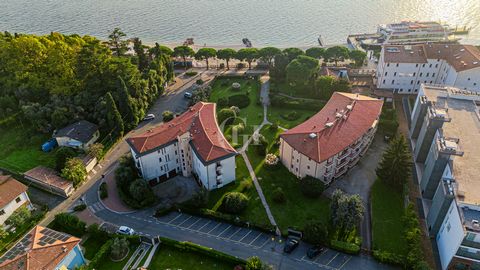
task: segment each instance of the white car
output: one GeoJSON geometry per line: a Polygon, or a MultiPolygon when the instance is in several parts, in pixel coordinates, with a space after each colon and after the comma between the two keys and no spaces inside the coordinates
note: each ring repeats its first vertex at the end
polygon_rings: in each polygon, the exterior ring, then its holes
{"type": "Polygon", "coordinates": [[[135,233],[136,232],[132,229],[126,226],[120,226],[118,230],[117,229],[116,233],[124,235],[134,235],[135,233]]]}
{"type": "Polygon", "coordinates": [[[185,92],[184,95],[184,97],[188,99],[192,98],[193,94],[189,92],[185,92]]]}
{"type": "Polygon", "coordinates": [[[155,119],[155,115],[153,114],[149,114],[145,116],[143,120],[146,121],[150,120],[155,119]]]}

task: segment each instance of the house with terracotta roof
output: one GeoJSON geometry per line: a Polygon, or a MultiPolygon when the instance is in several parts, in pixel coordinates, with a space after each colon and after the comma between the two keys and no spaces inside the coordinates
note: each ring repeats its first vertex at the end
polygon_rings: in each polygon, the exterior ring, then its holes
{"type": "Polygon", "coordinates": [[[383,104],[381,100],[357,94],[335,92],[322,110],[304,122],[280,135],[280,158],[283,164],[294,174],[299,178],[310,176],[319,179],[326,184],[346,173],[348,169],[356,165],[360,158],[367,150],[372,141],[376,131],[383,104]]]}
{"type": "Polygon", "coordinates": [[[126,140],[130,147],[136,166],[144,179],[148,181],[150,185],[154,185],[178,175],[188,177],[193,175],[203,187],[209,190],[221,187],[235,180],[235,157],[237,153],[225,138],[216,121],[216,104],[200,102],[189,108],[186,112],[170,121],[139,135],[133,136],[126,140]]]}
{"type": "Polygon", "coordinates": [[[40,226],[36,226],[20,240],[0,258],[0,269],[5,270],[66,270],[75,269],[87,263],[79,246],[80,239],[67,234],[55,231],[51,229],[40,226]]]}
{"type": "Polygon", "coordinates": [[[48,192],[59,195],[65,197],[69,197],[74,191],[73,183],[61,177],[58,172],[50,168],[42,166],[38,166],[24,173],[23,175],[26,180],[30,181],[31,184],[48,192]]]}
{"type": "Polygon", "coordinates": [[[4,224],[7,219],[20,207],[25,206],[31,210],[33,206],[30,201],[29,197],[27,193],[27,186],[16,180],[12,177],[8,175],[0,175],[0,226],[4,224]]]}
{"type": "Polygon", "coordinates": [[[376,86],[380,89],[389,89],[395,92],[403,94],[414,94],[418,93],[421,84],[427,84],[443,86],[453,86],[463,90],[467,90],[480,92],[480,50],[474,46],[470,45],[454,44],[436,44],[402,45],[383,45],[376,73],[376,86]]]}

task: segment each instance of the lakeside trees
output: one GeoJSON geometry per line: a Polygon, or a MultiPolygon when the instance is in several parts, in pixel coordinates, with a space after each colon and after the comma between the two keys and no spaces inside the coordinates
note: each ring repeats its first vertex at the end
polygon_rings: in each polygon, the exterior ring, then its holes
{"type": "Polygon", "coordinates": [[[225,60],[227,68],[228,71],[230,69],[229,65],[229,61],[232,59],[234,59],[236,55],[236,51],[232,49],[227,48],[225,49],[221,49],[217,51],[217,57],[220,59],[225,60]]]}
{"type": "Polygon", "coordinates": [[[186,60],[187,57],[191,57],[195,55],[195,53],[193,49],[191,47],[183,45],[184,46],[179,46],[174,48],[173,53],[172,55],[175,57],[181,57],[183,60],[184,65],[185,69],[187,67],[186,60]]]}
{"type": "Polygon", "coordinates": [[[252,62],[259,58],[259,50],[255,48],[245,48],[239,50],[236,55],[236,59],[240,60],[241,61],[247,61],[249,68],[250,70],[252,62]]]}
{"type": "Polygon", "coordinates": [[[214,57],[217,55],[217,51],[215,49],[211,48],[200,48],[195,54],[195,59],[200,60],[204,60],[206,61],[206,65],[207,71],[209,68],[209,59],[214,57]]]}
{"type": "Polygon", "coordinates": [[[132,56],[124,55],[125,44],[124,33],[119,29],[115,29],[107,46],[95,38],[89,36],[65,35],[54,33],[42,36],[21,34],[14,35],[0,34],[0,118],[15,117],[40,132],[49,133],[70,123],[83,119],[93,122],[99,125],[103,137],[107,136],[113,139],[121,135],[122,130],[129,129],[136,125],[143,117],[147,108],[163,90],[165,82],[172,80],[173,74],[170,58],[157,53],[153,50],[146,50],[139,39],[134,40],[134,47],[138,55],[132,56]],[[112,133],[113,126],[117,127],[126,126],[112,133]],[[113,104],[117,107],[116,113],[113,104]]]}
{"type": "Polygon", "coordinates": [[[332,62],[333,61],[337,66],[339,61],[343,61],[349,57],[349,52],[348,48],[341,46],[335,46],[329,48],[325,51],[323,56],[325,60],[332,62]]]}

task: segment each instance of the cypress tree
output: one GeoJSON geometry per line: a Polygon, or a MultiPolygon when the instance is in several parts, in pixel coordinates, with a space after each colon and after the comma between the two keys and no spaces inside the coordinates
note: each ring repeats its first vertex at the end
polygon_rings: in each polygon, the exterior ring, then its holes
{"type": "Polygon", "coordinates": [[[115,138],[119,138],[123,136],[124,129],[124,125],[120,112],[119,112],[112,96],[110,92],[107,92],[106,96],[107,110],[107,124],[110,129],[111,133],[111,136],[115,138]]]}
{"type": "Polygon", "coordinates": [[[406,179],[410,176],[412,163],[410,154],[405,140],[403,136],[400,136],[393,139],[390,143],[387,149],[383,155],[382,159],[376,171],[378,177],[383,181],[393,186],[400,187],[405,183],[406,179]]]}
{"type": "Polygon", "coordinates": [[[118,98],[119,110],[124,117],[124,125],[129,129],[133,128],[136,124],[138,124],[139,119],[135,114],[133,107],[132,101],[132,97],[129,94],[128,88],[127,87],[124,81],[120,76],[119,79],[118,98]]]}

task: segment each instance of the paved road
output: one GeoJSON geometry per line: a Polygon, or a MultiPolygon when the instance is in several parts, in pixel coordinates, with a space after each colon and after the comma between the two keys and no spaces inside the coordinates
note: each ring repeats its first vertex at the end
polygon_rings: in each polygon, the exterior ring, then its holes
{"type": "Polygon", "coordinates": [[[308,259],[305,255],[309,245],[303,243],[291,254],[284,254],[282,251],[285,239],[255,230],[236,226],[229,224],[177,212],[173,212],[165,216],[158,218],[153,217],[154,209],[144,210],[132,213],[120,214],[112,212],[104,207],[99,200],[97,191],[99,183],[97,182],[84,196],[86,202],[90,211],[99,218],[103,220],[108,228],[115,230],[120,225],[130,226],[139,234],[150,237],[159,235],[180,241],[188,241],[205,246],[245,259],[252,256],[258,256],[264,261],[273,265],[275,269],[326,269],[330,270],[341,269],[393,269],[392,267],[380,264],[367,255],[353,256],[328,249],[313,260],[308,259]]]}

